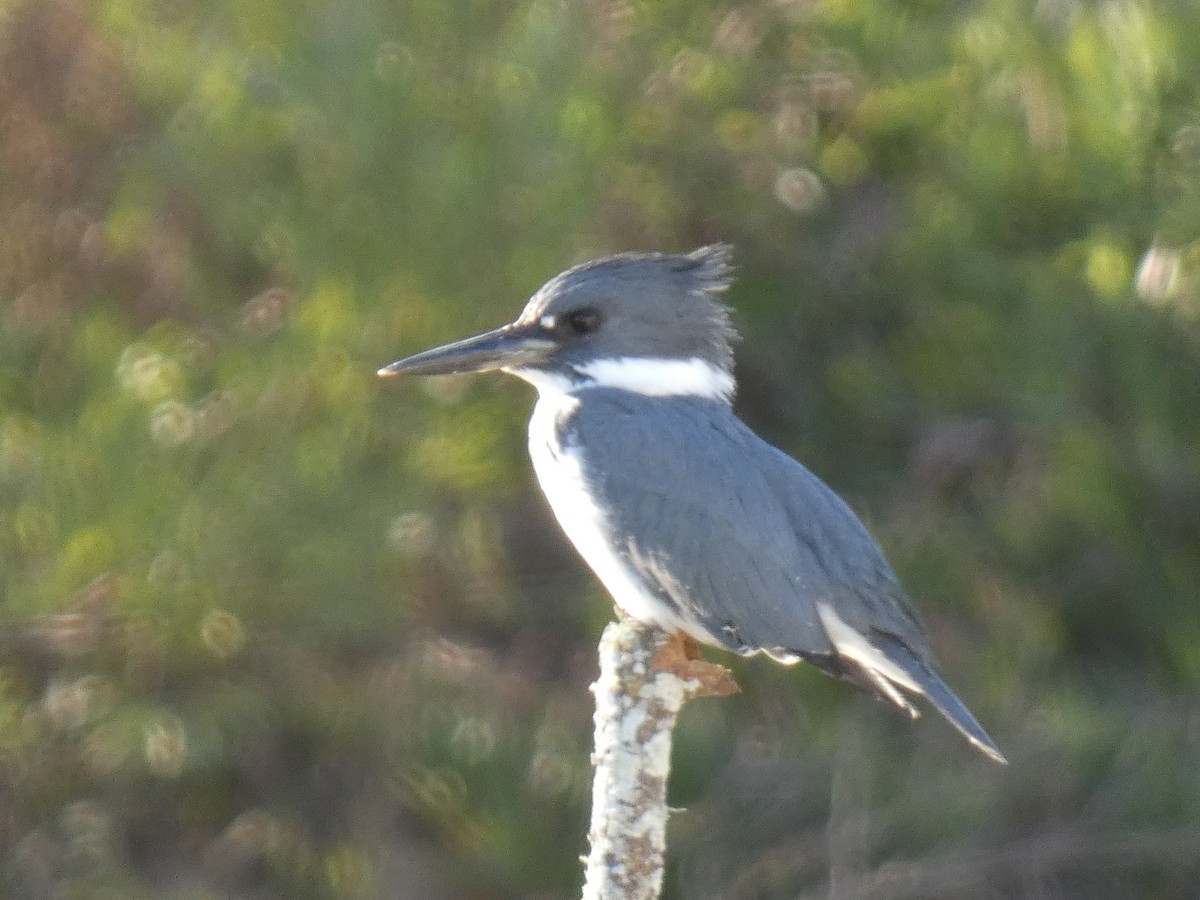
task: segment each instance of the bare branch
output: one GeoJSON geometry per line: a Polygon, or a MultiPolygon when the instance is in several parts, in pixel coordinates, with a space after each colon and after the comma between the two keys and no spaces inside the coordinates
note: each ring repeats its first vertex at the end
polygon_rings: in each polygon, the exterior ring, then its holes
{"type": "Polygon", "coordinates": [[[680,634],[672,637],[654,627],[624,618],[607,626],[599,644],[600,676],[592,688],[596,698],[593,805],[589,837],[591,849],[587,862],[583,900],[652,900],[659,896],[662,880],[667,814],[666,797],[673,729],[683,703],[696,696],[733,694],[738,688],[725,668],[700,660],[694,642],[680,634]]]}

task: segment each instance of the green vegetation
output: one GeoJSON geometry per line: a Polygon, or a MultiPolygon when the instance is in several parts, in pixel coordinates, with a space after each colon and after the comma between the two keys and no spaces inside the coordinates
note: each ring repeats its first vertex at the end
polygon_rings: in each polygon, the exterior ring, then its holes
{"type": "Polygon", "coordinates": [[[682,250],[719,238],[737,245],[740,279],[730,295],[742,331],[740,412],[845,494],[873,528],[926,615],[949,678],[1012,760],[1006,771],[980,760],[933,716],[915,725],[818,674],[732,659],[743,695],[691,706],[679,731],[668,897],[776,898],[845,897],[1193,898],[1200,875],[1200,47],[1200,16],[1192,4],[1130,0],[761,0],[739,4],[618,0],[352,0],[2,0],[0,17],[0,894],[17,898],[558,898],[576,894],[585,837],[594,645],[611,607],[551,524],[524,457],[529,388],[500,379],[380,385],[373,370],[404,353],[507,321],[541,282],[571,262],[623,248],[682,250]]]}

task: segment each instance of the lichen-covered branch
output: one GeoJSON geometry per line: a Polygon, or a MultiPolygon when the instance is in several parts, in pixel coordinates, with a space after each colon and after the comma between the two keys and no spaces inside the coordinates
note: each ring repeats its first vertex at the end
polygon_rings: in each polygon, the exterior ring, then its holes
{"type": "Polygon", "coordinates": [[[698,659],[693,641],[681,635],[671,636],[654,627],[624,618],[607,626],[599,644],[600,676],[592,688],[596,699],[593,802],[583,899],[588,900],[652,900],[659,896],[662,881],[667,813],[666,798],[673,728],[683,704],[694,696],[731,694],[738,689],[725,668],[698,659]]]}

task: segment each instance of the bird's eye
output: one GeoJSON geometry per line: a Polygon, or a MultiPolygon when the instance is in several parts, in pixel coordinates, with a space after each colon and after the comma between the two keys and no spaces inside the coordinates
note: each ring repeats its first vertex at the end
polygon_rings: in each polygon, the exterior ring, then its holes
{"type": "Polygon", "coordinates": [[[563,318],[563,322],[570,331],[577,335],[583,335],[594,331],[600,326],[601,318],[598,312],[590,308],[582,308],[569,313],[563,318]]]}

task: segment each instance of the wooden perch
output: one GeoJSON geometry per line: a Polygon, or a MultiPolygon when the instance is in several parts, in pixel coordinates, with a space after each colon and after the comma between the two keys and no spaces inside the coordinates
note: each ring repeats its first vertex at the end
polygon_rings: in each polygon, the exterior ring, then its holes
{"type": "Polygon", "coordinates": [[[593,803],[583,900],[653,900],[659,896],[663,874],[667,813],[666,799],[673,729],[683,704],[694,697],[731,695],[739,690],[727,669],[700,659],[695,642],[681,633],[674,636],[626,617],[607,625],[599,645],[600,676],[592,688],[596,701],[593,803]]]}

